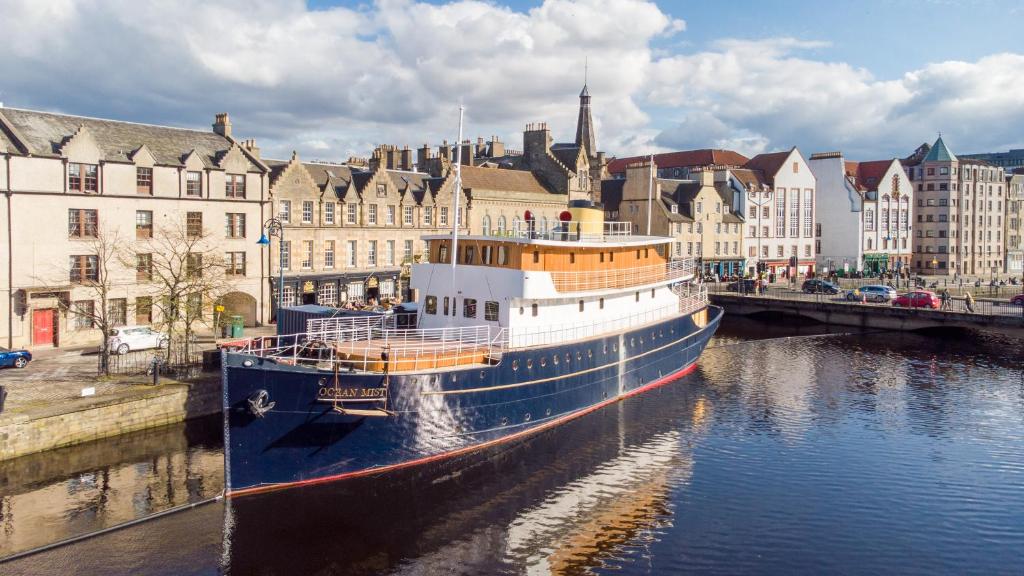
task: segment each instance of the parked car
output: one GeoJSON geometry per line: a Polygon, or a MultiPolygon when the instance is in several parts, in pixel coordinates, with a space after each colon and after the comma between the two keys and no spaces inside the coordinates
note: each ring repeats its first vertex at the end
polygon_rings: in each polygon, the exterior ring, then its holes
{"type": "Polygon", "coordinates": [[[941,305],[940,299],[934,292],[928,291],[914,291],[897,296],[893,301],[893,306],[902,307],[939,309],[941,305]]]}
{"type": "Polygon", "coordinates": [[[32,359],[31,353],[25,350],[11,350],[6,348],[0,347],[0,367],[6,367],[25,368],[32,359]]]}
{"type": "Polygon", "coordinates": [[[158,348],[163,348],[168,342],[167,335],[154,330],[148,326],[125,326],[112,329],[108,342],[108,350],[113,353],[124,354],[130,351],[158,348]]]}
{"type": "Polygon", "coordinates": [[[1011,299],[1011,304],[1016,305],[1024,305],[1024,293],[1013,296],[1011,299]]]}
{"type": "Polygon", "coordinates": [[[728,291],[735,292],[753,293],[756,289],[756,280],[752,279],[743,279],[729,284],[725,287],[728,291]]]}
{"type": "Polygon", "coordinates": [[[860,301],[862,298],[870,302],[890,302],[898,297],[897,291],[889,286],[881,285],[865,285],[856,290],[852,290],[847,293],[846,299],[850,301],[860,301]],[[858,289],[861,294],[856,294],[858,289]]]}
{"type": "Polygon", "coordinates": [[[838,294],[840,290],[838,286],[830,282],[819,279],[808,279],[802,285],[801,290],[806,293],[838,294]]]}

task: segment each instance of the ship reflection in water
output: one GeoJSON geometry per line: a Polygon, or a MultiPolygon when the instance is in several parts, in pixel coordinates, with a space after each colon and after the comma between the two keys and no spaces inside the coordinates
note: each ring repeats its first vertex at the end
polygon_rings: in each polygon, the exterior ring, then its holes
{"type": "MultiPolygon", "coordinates": [[[[1019,342],[1003,338],[884,333],[828,335],[818,328],[771,332],[758,322],[729,319],[691,374],[676,382],[610,406],[519,443],[417,469],[211,504],[0,566],[2,574],[292,575],[449,574],[878,574],[1020,574],[1024,561],[1024,377],[1019,342]]],[[[207,493],[209,483],[223,481],[220,468],[185,475],[189,459],[152,450],[121,448],[135,463],[93,467],[55,460],[0,473],[5,547],[32,545],[49,528],[59,537],[96,524],[87,518],[207,493]],[[74,478],[109,468],[109,489],[76,491],[74,478]],[[46,488],[50,478],[63,478],[55,488],[46,488]]]]}

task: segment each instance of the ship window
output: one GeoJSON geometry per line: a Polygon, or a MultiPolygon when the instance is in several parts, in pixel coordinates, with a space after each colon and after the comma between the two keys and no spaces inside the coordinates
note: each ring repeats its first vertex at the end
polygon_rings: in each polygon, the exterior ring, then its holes
{"type": "Polygon", "coordinates": [[[439,248],[439,252],[438,261],[441,263],[448,263],[448,248],[446,244],[442,244],[439,248]]]}
{"type": "Polygon", "coordinates": [[[579,361],[582,359],[582,354],[581,352],[577,350],[575,356],[576,356],[576,360],[579,361]]]}
{"type": "Polygon", "coordinates": [[[560,364],[560,358],[558,354],[554,354],[552,358],[553,364],[556,366],[560,364]]]}
{"type": "Polygon", "coordinates": [[[602,352],[605,356],[608,352],[608,346],[606,342],[603,346],[603,352],[602,352]]]}
{"type": "Polygon", "coordinates": [[[481,380],[484,380],[486,377],[486,372],[483,370],[481,370],[479,374],[481,380]]]}
{"type": "Polygon", "coordinates": [[[599,309],[604,309],[604,299],[602,296],[599,300],[599,309]]]}
{"type": "Polygon", "coordinates": [[[531,419],[531,414],[529,413],[525,413],[524,417],[524,421],[528,423],[531,419]]]}
{"type": "Polygon", "coordinates": [[[477,303],[476,299],[465,298],[463,302],[464,304],[464,308],[463,313],[466,318],[477,318],[477,303]]]}
{"type": "Polygon", "coordinates": [[[473,264],[475,256],[475,247],[471,246],[467,246],[464,250],[464,257],[463,264],[473,264]]]}
{"type": "Polygon", "coordinates": [[[588,359],[592,359],[593,357],[593,353],[592,349],[588,349],[587,355],[588,359]]]}
{"type": "Polygon", "coordinates": [[[610,262],[614,262],[614,252],[609,252],[609,258],[610,262]]]}
{"type": "Polygon", "coordinates": [[[567,364],[571,364],[571,357],[570,353],[567,352],[565,355],[565,360],[567,364]]]}
{"type": "Polygon", "coordinates": [[[635,347],[636,341],[635,343],[635,338],[632,338],[631,336],[630,343],[630,347],[635,347]]]}
{"type": "Polygon", "coordinates": [[[506,246],[498,246],[497,264],[500,266],[508,265],[508,251],[506,246]]]}
{"type": "Polygon", "coordinates": [[[605,255],[602,251],[599,256],[601,257],[599,259],[601,263],[605,262],[605,255]]]}
{"type": "Polygon", "coordinates": [[[655,298],[656,290],[657,289],[652,288],[651,291],[651,295],[652,299],[655,298]]]}
{"type": "Polygon", "coordinates": [[[612,353],[617,352],[617,343],[613,343],[612,346],[612,353]]]}
{"type": "Polygon", "coordinates": [[[649,258],[649,248],[644,248],[644,259],[649,258]]]}
{"type": "Polygon", "coordinates": [[[517,371],[519,368],[519,364],[518,360],[513,360],[511,366],[513,370],[513,371],[517,371]]]}
{"type": "Polygon", "coordinates": [[[547,360],[546,356],[542,356],[540,359],[540,365],[541,367],[545,367],[547,364],[547,360]]]}
{"type": "Polygon", "coordinates": [[[537,316],[538,316],[539,307],[537,303],[533,303],[531,306],[532,312],[532,316],[536,317],[537,316]]]}
{"type": "Polygon", "coordinates": [[[641,257],[641,253],[640,249],[637,249],[636,252],[636,258],[638,261],[641,257]]]}
{"type": "Polygon", "coordinates": [[[532,357],[526,360],[526,366],[528,369],[532,369],[533,363],[532,357]]]}
{"type": "Polygon", "coordinates": [[[585,308],[584,300],[580,300],[579,303],[579,312],[584,312],[585,308]]]}
{"type": "Polygon", "coordinates": [[[482,264],[487,265],[492,264],[493,252],[493,246],[489,245],[486,245],[481,248],[481,256],[482,264]]]}
{"type": "Polygon", "coordinates": [[[502,417],[501,421],[501,425],[504,426],[508,424],[508,418],[506,417],[502,417]]]}
{"type": "Polygon", "coordinates": [[[485,321],[498,321],[499,317],[499,303],[496,301],[486,301],[484,310],[485,314],[485,321]]]}
{"type": "Polygon", "coordinates": [[[519,309],[520,316],[525,314],[525,308],[521,306],[519,309]]]}
{"type": "Polygon", "coordinates": [[[437,297],[428,295],[425,300],[426,308],[426,313],[433,315],[437,313],[437,297]]]}
{"type": "Polygon", "coordinates": [[[446,317],[449,313],[450,298],[446,296],[446,297],[443,298],[443,312],[446,317]]]}
{"type": "MultiPolygon", "coordinates": [[[[640,294],[638,290],[635,294],[635,301],[638,302],[640,301],[640,294]]],[[[446,299],[447,301],[447,298],[446,299]]],[[[447,304],[446,305],[447,307],[447,304]]]]}
{"type": "Polygon", "coordinates": [[[551,415],[551,409],[549,408],[547,408],[545,412],[546,417],[551,415]]]}
{"type": "Polygon", "coordinates": [[[575,253],[569,253],[569,262],[570,264],[574,264],[575,262],[575,253]]]}
{"type": "Polygon", "coordinates": [[[534,251],[533,254],[533,263],[539,263],[540,259],[539,255],[539,251],[534,251]]]}

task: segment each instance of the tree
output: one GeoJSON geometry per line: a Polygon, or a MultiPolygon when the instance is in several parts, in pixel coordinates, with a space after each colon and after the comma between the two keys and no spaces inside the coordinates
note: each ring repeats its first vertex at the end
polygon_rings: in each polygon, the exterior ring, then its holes
{"type": "MultiPolygon", "coordinates": [[[[161,227],[153,237],[142,242],[136,247],[135,259],[140,254],[147,254],[148,274],[151,279],[152,306],[160,313],[160,323],[172,343],[177,335],[183,337],[185,357],[188,357],[197,326],[205,322],[207,316],[203,311],[230,289],[226,280],[224,259],[207,231],[193,222],[184,222],[179,225],[161,227]]],[[[172,347],[168,346],[167,357],[169,361],[172,347]]]]}

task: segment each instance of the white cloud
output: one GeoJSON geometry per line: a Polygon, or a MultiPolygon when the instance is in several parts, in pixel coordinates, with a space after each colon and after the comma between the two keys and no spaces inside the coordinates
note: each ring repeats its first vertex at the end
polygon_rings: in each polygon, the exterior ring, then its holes
{"type": "Polygon", "coordinates": [[[10,105],[173,125],[207,126],[215,112],[229,111],[240,136],[257,138],[265,153],[284,158],[295,148],[305,157],[343,159],[353,154],[366,155],[375,143],[419,144],[455,138],[458,100],[467,104],[467,135],[499,136],[517,149],[525,122],[547,121],[560,140],[574,136],[577,95],[587,58],[600,148],[619,155],[672,148],[722,146],[750,153],[798,145],[807,152],[833,148],[868,157],[905,153],[941,129],[958,152],[1021,146],[1018,127],[1024,123],[1023,55],[999,54],[973,62],[936,62],[892,80],[879,80],[868,70],[809,56],[829,47],[827,41],[787,38],[752,40],[724,39],[701,51],[678,53],[690,49],[683,33],[673,53],[651,47],[661,39],[686,31],[686,23],[643,0],[549,0],[523,13],[494,3],[468,0],[437,4],[404,0],[383,0],[354,8],[309,9],[302,0],[144,2],[137,0],[0,0],[0,30],[9,54],[0,60],[0,98],[10,105]]]}

